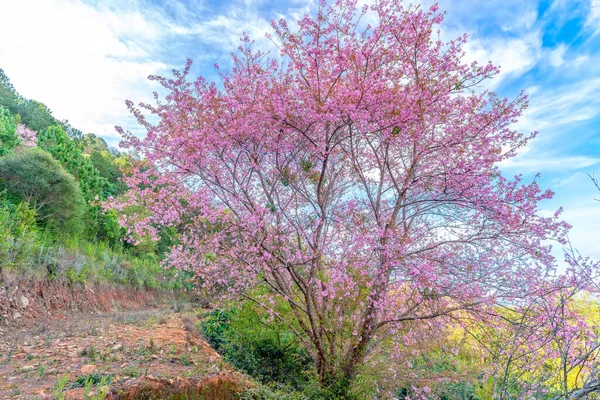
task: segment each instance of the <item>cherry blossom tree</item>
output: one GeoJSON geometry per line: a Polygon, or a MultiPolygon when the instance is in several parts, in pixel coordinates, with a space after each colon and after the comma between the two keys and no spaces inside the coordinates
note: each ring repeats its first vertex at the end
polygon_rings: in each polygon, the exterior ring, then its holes
{"type": "Polygon", "coordinates": [[[24,124],[19,124],[16,128],[16,132],[20,139],[23,146],[30,147],[35,147],[37,144],[37,134],[35,131],[28,129],[24,124]]]}
{"type": "Polygon", "coordinates": [[[556,274],[549,242],[564,242],[568,225],[559,219],[560,209],[552,216],[540,216],[538,203],[553,196],[522,176],[504,177],[497,164],[512,157],[534,136],[510,128],[528,105],[525,94],[506,100],[484,89],[485,82],[500,72],[493,64],[464,63],[465,36],[443,43],[437,27],[444,18],[435,7],[406,6],[395,0],[379,0],[360,9],[353,0],[338,0],[330,7],[322,0],[314,17],[307,15],[293,28],[285,19],[271,23],[275,34],[269,36],[281,54],[273,56],[255,49],[249,37],[243,37],[230,71],[219,70],[221,83],[187,79],[192,61],[172,78],[154,77],[169,93],[154,104],[128,105],[148,134],[142,139],[122,130],[125,144],[145,157],[145,165],[128,178],[129,194],[112,205],[119,208],[142,204],[151,212],[143,214],[125,213],[122,220],[134,240],[148,234],[158,239],[161,226],[176,226],[180,236],[165,261],[167,265],[195,271],[201,286],[221,297],[247,299],[267,308],[274,318],[286,319],[310,353],[322,384],[345,384],[354,378],[371,353],[384,344],[401,358],[418,337],[438,332],[462,319],[485,321],[496,304],[518,309],[551,290],[547,278],[556,274]]]}

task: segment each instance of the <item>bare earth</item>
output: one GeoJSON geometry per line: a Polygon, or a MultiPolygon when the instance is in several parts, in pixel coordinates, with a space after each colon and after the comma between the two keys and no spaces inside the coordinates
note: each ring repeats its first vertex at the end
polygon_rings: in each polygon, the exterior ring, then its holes
{"type": "Polygon", "coordinates": [[[189,306],[181,311],[180,306],[138,311],[126,311],[64,317],[50,321],[37,322],[32,329],[18,328],[0,330],[0,399],[81,399],[85,398],[106,399],[176,398],[184,394],[184,398],[223,399],[234,399],[236,393],[250,385],[244,376],[230,368],[221,358],[197,333],[198,311],[189,306]],[[86,381],[89,392],[85,394],[86,381]]]}

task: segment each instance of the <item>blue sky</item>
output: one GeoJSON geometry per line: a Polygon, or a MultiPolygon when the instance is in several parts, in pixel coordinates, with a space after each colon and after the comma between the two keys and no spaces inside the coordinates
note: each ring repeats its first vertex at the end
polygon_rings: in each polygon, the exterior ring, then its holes
{"type": "MultiPolygon", "coordinates": [[[[270,31],[269,20],[280,17],[295,20],[315,8],[315,1],[232,0],[228,2],[184,0],[0,0],[3,17],[0,26],[0,64],[22,95],[45,102],[59,119],[68,118],[74,126],[84,131],[98,133],[114,146],[120,141],[113,128],[116,124],[136,130],[136,123],[128,114],[123,100],[149,101],[156,86],[145,78],[150,74],[168,74],[171,68],[179,69],[188,57],[195,61],[193,72],[214,80],[214,63],[227,68],[230,53],[239,45],[238,37],[245,31],[262,47],[269,48],[265,33],[270,31]]],[[[600,260],[600,201],[600,192],[596,191],[586,174],[593,173],[600,177],[600,0],[439,0],[440,9],[448,11],[441,31],[447,40],[466,32],[471,36],[466,48],[467,58],[485,62],[489,60],[500,66],[502,73],[487,85],[502,96],[515,97],[522,88],[530,95],[530,107],[516,127],[524,132],[539,131],[539,136],[516,158],[501,166],[506,175],[522,173],[529,179],[539,172],[541,186],[556,191],[556,198],[543,204],[544,212],[553,212],[560,204],[565,208],[564,218],[574,226],[570,240],[584,253],[600,260]]],[[[433,5],[433,0],[420,0],[424,6],[433,5]]]]}

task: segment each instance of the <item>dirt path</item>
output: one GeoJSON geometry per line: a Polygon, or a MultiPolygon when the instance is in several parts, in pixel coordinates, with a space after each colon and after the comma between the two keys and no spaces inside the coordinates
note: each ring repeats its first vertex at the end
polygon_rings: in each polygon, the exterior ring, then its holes
{"type": "Polygon", "coordinates": [[[117,312],[73,317],[61,320],[38,322],[33,329],[18,329],[0,332],[0,399],[60,399],[107,398],[111,399],[170,398],[176,393],[187,393],[185,398],[224,399],[233,399],[235,392],[248,385],[246,379],[222,361],[221,357],[200,338],[197,331],[198,313],[190,307],[176,310],[165,307],[150,310],[117,312]]]}

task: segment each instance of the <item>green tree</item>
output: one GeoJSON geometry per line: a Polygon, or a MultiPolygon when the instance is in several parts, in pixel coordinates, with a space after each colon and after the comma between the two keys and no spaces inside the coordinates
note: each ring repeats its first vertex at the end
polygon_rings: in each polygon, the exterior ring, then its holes
{"type": "Polygon", "coordinates": [[[37,220],[40,226],[63,235],[76,236],[81,232],[81,223],[85,202],[76,181],[48,152],[36,148],[32,149],[25,149],[0,158],[0,190],[5,190],[9,200],[15,204],[26,201],[35,212],[37,220]]]}
{"type": "Polygon", "coordinates": [[[117,243],[122,235],[122,231],[114,214],[107,214],[102,211],[99,202],[116,193],[116,187],[104,177],[102,177],[90,158],[83,153],[83,149],[78,142],[70,138],[60,126],[52,126],[38,132],[38,146],[47,151],[65,167],[77,180],[82,193],[88,204],[84,218],[85,234],[89,239],[98,240],[107,240],[113,244],[117,243]]]}
{"type": "Polygon", "coordinates": [[[0,106],[4,106],[14,113],[14,109],[15,109],[20,100],[20,97],[14,88],[9,79],[6,75],[2,69],[0,69],[0,106]]]}
{"type": "Polygon", "coordinates": [[[52,114],[51,110],[44,104],[35,100],[28,100],[24,99],[16,105],[13,111],[13,113],[20,115],[23,123],[33,130],[38,131],[54,125],[60,125],[61,123],[52,114]]]}
{"type": "Polygon", "coordinates": [[[5,155],[13,149],[18,145],[20,141],[18,136],[16,132],[16,124],[14,116],[10,112],[6,107],[0,106],[0,156],[5,155]]]}
{"type": "Polygon", "coordinates": [[[79,146],[77,142],[71,139],[60,126],[52,126],[38,132],[38,146],[47,151],[65,167],[79,182],[80,187],[85,199],[89,202],[99,200],[105,198],[114,192],[114,187],[105,178],[101,177],[98,171],[94,166],[91,160],[83,154],[83,149],[79,146]]]}

